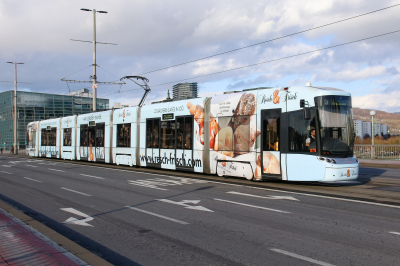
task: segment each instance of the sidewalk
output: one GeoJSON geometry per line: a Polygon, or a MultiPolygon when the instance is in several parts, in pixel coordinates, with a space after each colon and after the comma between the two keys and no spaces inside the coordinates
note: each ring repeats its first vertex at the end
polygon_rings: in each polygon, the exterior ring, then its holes
{"type": "Polygon", "coordinates": [[[46,237],[2,209],[0,207],[0,266],[17,265],[66,265],[70,266],[83,265],[89,265],[77,257],[46,237]]]}
{"type": "Polygon", "coordinates": [[[29,266],[33,265],[48,266],[59,265],[74,266],[79,265],[84,266],[88,265],[105,266],[113,266],[103,259],[41,223],[4,202],[0,200],[0,266],[6,266],[10,265],[17,266],[29,266]]]}
{"type": "Polygon", "coordinates": [[[400,161],[398,160],[391,160],[365,159],[359,159],[359,166],[362,167],[381,168],[389,168],[400,169],[400,161]]]}

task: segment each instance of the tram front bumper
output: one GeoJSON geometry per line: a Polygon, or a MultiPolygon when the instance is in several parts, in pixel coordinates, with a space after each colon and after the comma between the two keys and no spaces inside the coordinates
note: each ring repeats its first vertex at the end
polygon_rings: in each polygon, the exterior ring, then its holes
{"type": "Polygon", "coordinates": [[[323,182],[342,181],[354,180],[358,178],[359,168],[358,164],[354,165],[346,165],[344,168],[343,166],[337,167],[326,167],[325,176],[323,182]]]}

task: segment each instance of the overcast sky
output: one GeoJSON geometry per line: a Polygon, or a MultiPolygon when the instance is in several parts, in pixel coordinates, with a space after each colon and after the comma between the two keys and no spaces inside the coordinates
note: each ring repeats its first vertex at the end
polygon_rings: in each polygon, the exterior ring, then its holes
{"type": "MultiPolygon", "coordinates": [[[[93,18],[92,13],[79,10],[85,8],[108,11],[108,14],[97,14],[97,41],[118,44],[114,45],[97,44],[98,81],[116,81],[127,75],[140,75],[147,72],[287,35],[397,4],[399,1],[347,0],[320,0],[306,1],[290,0],[270,1],[250,0],[244,1],[232,0],[174,1],[149,0],[135,1],[76,0],[62,1],[38,0],[0,0],[0,81],[14,81],[14,68],[6,61],[14,61],[26,63],[18,66],[18,81],[31,84],[18,84],[18,90],[38,92],[68,94],[69,90],[76,90],[92,86],[88,84],[67,84],[60,79],[88,80],[92,72],[92,43],[73,42],[69,39],[92,41],[93,18]]],[[[335,87],[352,93],[354,107],[371,108],[391,112],[400,111],[400,32],[347,45],[209,76],[191,79],[187,82],[198,82],[201,96],[212,96],[228,90],[236,90],[264,86],[282,86],[305,85],[308,81],[317,86],[335,87]]],[[[167,89],[178,81],[225,70],[281,58],[395,31],[400,30],[400,5],[379,12],[260,45],[185,65],[143,75],[150,80],[149,84],[152,90],[145,103],[165,98],[167,89]]],[[[144,91],[128,80],[125,86],[98,86],[98,97],[109,95],[110,104],[115,101],[136,106],[144,91]],[[119,90],[123,92],[111,95],[119,90]]],[[[13,89],[13,83],[0,82],[0,92],[13,89]]]]}

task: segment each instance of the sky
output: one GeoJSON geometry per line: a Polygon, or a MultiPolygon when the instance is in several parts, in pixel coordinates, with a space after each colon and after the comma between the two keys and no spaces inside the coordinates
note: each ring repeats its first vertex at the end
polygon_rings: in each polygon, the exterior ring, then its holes
{"type": "MultiPolygon", "coordinates": [[[[59,1],[41,0],[0,0],[0,81],[14,81],[14,66],[5,62],[23,62],[18,67],[18,90],[47,93],[65,94],[84,88],[91,88],[91,84],[66,84],[61,78],[89,81],[92,74],[93,48],[92,43],[71,41],[71,39],[93,41],[93,13],[79,10],[85,8],[107,11],[107,14],[97,13],[97,41],[118,45],[97,44],[98,82],[118,82],[121,77],[129,75],[139,75],[148,78],[151,91],[146,100],[146,104],[165,98],[168,90],[175,84],[181,82],[198,82],[200,96],[212,96],[233,90],[237,91],[257,87],[283,87],[305,85],[308,81],[317,86],[338,88],[352,93],[354,107],[382,110],[389,112],[400,112],[400,32],[356,42],[355,41],[400,30],[400,5],[367,15],[287,37],[281,37],[398,4],[399,2],[387,0],[376,1],[370,0],[295,0],[265,1],[211,0],[196,1],[190,0],[129,0],[106,1],[102,0],[59,1]],[[209,56],[273,39],[277,40],[213,57],[209,56]],[[205,57],[210,58],[155,72],[148,72],[205,57]],[[327,49],[322,49],[349,42],[354,43],[327,49]],[[263,62],[269,62],[250,67],[242,67],[263,62]],[[226,72],[204,76],[221,71],[226,72]],[[225,71],[234,68],[240,68],[232,71],[225,71]]],[[[125,85],[98,85],[98,97],[110,98],[110,104],[117,102],[133,106],[138,104],[145,91],[127,79],[125,85]]],[[[0,82],[0,92],[14,89],[13,83],[0,82]]]]}

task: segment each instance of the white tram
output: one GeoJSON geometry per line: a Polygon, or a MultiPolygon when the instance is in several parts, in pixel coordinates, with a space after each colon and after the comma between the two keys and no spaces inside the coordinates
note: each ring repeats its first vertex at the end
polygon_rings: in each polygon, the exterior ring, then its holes
{"type": "Polygon", "coordinates": [[[61,145],[61,158],[165,169],[240,177],[252,180],[325,181],[355,180],[358,176],[358,161],[353,155],[354,142],[351,95],[344,91],[332,88],[295,86],[287,88],[263,88],[232,92],[210,98],[199,98],[159,103],[138,107],[126,108],[30,123],[28,129],[30,148],[27,152],[30,156],[42,156],[60,158],[57,145],[61,145]],[[36,126],[39,130],[35,149],[32,140],[36,126]],[[54,138],[56,144],[50,147],[54,138]]]}

